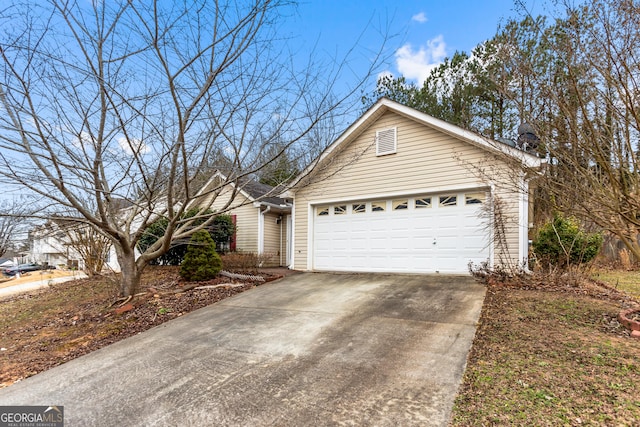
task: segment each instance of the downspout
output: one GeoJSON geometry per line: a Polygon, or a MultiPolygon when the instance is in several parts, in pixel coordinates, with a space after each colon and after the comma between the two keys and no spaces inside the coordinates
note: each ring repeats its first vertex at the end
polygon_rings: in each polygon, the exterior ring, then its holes
{"type": "Polygon", "coordinates": [[[283,240],[282,236],[283,226],[282,227],[283,218],[281,214],[280,216],[279,223],[280,227],[279,236],[279,266],[281,267],[283,263],[282,261],[283,259],[283,251],[282,253],[283,245],[283,240]]]}
{"type": "Polygon", "coordinates": [[[287,260],[288,264],[287,266],[290,270],[295,268],[295,232],[294,234],[295,226],[295,221],[296,207],[294,202],[291,208],[291,212],[288,217],[289,223],[288,221],[287,232],[288,258],[287,260]]]}
{"type": "Polygon", "coordinates": [[[495,234],[495,207],[494,198],[496,195],[496,191],[495,184],[491,182],[490,191],[490,198],[491,202],[490,211],[489,228],[490,232],[489,251],[489,266],[492,270],[495,266],[495,246],[496,241],[495,234]]]}
{"type": "Polygon", "coordinates": [[[519,261],[522,265],[522,269],[526,272],[530,272],[528,266],[529,244],[529,181],[523,173],[520,179],[521,188],[519,196],[519,247],[519,261]]]}

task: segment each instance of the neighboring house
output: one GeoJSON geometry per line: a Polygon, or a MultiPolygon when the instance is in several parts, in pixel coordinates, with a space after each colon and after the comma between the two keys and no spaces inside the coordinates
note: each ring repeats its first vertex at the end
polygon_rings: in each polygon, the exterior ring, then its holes
{"type": "Polygon", "coordinates": [[[70,249],[65,242],[64,233],[50,220],[45,223],[34,227],[29,234],[30,247],[29,254],[29,260],[38,264],[54,266],[67,265],[69,261],[77,260],[71,252],[70,254],[70,249]]]}
{"type": "Polygon", "coordinates": [[[264,266],[286,266],[290,265],[291,253],[289,244],[291,240],[291,203],[286,199],[275,196],[276,192],[273,187],[252,180],[244,179],[237,182],[228,180],[226,176],[220,172],[216,172],[203,187],[201,191],[204,195],[201,204],[209,203],[211,197],[215,197],[212,203],[212,211],[221,211],[232,216],[237,229],[231,244],[231,251],[261,254],[265,260],[264,266]],[[221,185],[221,183],[226,183],[223,190],[218,194],[206,194],[211,189],[221,185]]]}
{"type": "Polygon", "coordinates": [[[492,141],[383,97],[352,125],[310,166],[300,176],[285,196],[293,198],[293,261],[290,267],[297,270],[418,273],[467,273],[469,263],[510,264],[522,263],[528,256],[529,177],[522,173],[519,166],[540,167],[541,161],[538,157],[503,143],[492,141]],[[498,228],[491,219],[499,207],[505,221],[498,228]]]}
{"type": "MultiPolygon", "coordinates": [[[[28,257],[31,262],[58,267],[65,267],[84,270],[84,262],[82,257],[73,246],[70,239],[75,235],[80,236],[83,231],[83,226],[74,227],[70,229],[68,224],[64,230],[59,223],[53,219],[33,228],[29,234],[30,246],[28,257]]],[[[105,258],[105,269],[118,272],[120,269],[113,246],[111,246],[108,251],[105,258]]]]}

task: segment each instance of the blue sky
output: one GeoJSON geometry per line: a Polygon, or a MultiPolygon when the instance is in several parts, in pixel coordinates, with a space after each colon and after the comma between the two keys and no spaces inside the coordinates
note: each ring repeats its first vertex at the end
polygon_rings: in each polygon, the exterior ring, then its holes
{"type": "MultiPolygon", "coordinates": [[[[368,51],[374,51],[380,46],[382,39],[375,29],[387,25],[394,36],[386,42],[389,59],[383,66],[382,72],[389,72],[396,76],[403,75],[411,81],[422,81],[430,69],[457,50],[469,52],[478,44],[495,35],[499,24],[510,17],[518,18],[522,16],[512,0],[465,1],[371,0],[308,0],[298,5],[297,14],[288,19],[283,30],[296,37],[307,47],[313,46],[316,41],[319,49],[331,55],[337,52],[337,58],[346,49],[353,46],[363,31],[365,36],[361,44],[368,51]]],[[[523,1],[527,8],[539,9],[540,0],[523,1]]],[[[363,58],[360,67],[367,61],[363,58]]]]}

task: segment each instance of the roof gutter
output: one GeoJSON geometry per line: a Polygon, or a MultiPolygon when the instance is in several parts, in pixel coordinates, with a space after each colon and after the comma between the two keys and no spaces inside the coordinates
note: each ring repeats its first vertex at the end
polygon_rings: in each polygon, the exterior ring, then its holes
{"type": "Polygon", "coordinates": [[[259,207],[266,206],[268,210],[263,212],[267,213],[270,208],[281,210],[290,210],[292,206],[291,204],[276,204],[263,201],[257,201],[253,203],[254,208],[255,207],[259,207]]]}

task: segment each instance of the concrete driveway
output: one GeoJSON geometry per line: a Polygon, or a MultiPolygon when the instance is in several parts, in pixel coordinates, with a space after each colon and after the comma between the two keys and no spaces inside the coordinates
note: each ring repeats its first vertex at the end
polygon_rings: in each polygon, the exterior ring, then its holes
{"type": "Polygon", "coordinates": [[[306,273],[293,275],[225,300],[0,390],[0,405],[64,405],[65,426],[321,426],[328,425],[387,426],[442,426],[447,424],[455,395],[461,380],[485,291],[469,277],[440,276],[306,273]]]}

